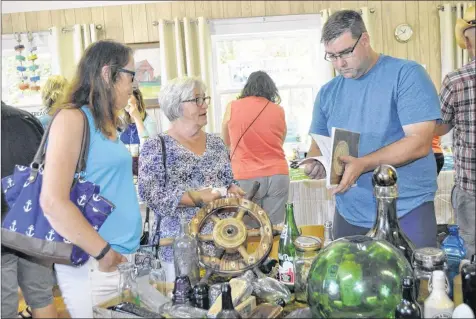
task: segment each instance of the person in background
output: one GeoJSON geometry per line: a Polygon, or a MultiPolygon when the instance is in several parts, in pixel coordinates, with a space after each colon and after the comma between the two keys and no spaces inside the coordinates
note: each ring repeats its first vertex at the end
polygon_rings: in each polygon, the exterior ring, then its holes
{"type": "Polygon", "coordinates": [[[283,145],[287,132],[284,109],[279,105],[281,100],[275,84],[268,74],[262,71],[252,72],[249,77],[240,96],[228,105],[222,125],[222,136],[225,143],[230,148],[231,156],[231,162],[234,176],[239,182],[241,187],[247,192],[251,190],[254,181],[258,181],[261,185],[254,200],[268,215],[273,225],[283,222],[285,211],[285,204],[288,200],[289,186],[290,181],[288,164],[284,154],[283,145]]]}
{"type": "Polygon", "coordinates": [[[138,144],[143,145],[146,139],[157,135],[157,124],[153,117],[148,114],[145,108],[144,100],[141,91],[138,89],[134,89],[132,94],[129,99],[128,104],[125,110],[123,118],[125,123],[127,126],[120,136],[121,141],[125,144],[138,144]]]}
{"type": "MultiPolygon", "coordinates": [[[[168,131],[146,141],[142,148],[139,164],[138,190],[140,196],[155,214],[155,221],[151,232],[150,243],[156,244],[160,238],[173,238],[179,235],[181,217],[189,222],[203,205],[225,196],[241,197],[245,194],[233,177],[228,151],[221,138],[212,134],[206,133],[202,130],[207,123],[207,111],[210,98],[205,95],[206,86],[199,78],[182,77],[168,82],[161,90],[159,94],[159,106],[171,123],[168,131]],[[163,138],[166,150],[162,149],[160,138],[163,138]],[[166,159],[165,168],[163,164],[164,150],[166,159]]],[[[167,273],[167,281],[174,281],[173,250],[171,246],[160,247],[159,254],[167,273]]],[[[203,251],[208,255],[213,255],[214,251],[210,245],[203,245],[203,251]]],[[[205,227],[204,232],[211,232],[212,227],[208,223],[205,227]]]]}
{"type": "MultiPolygon", "coordinates": [[[[372,183],[372,171],[381,164],[388,164],[396,167],[398,174],[398,188],[397,215],[403,230],[416,247],[436,247],[437,239],[437,227],[434,203],[435,194],[437,189],[436,174],[436,163],[431,150],[431,146],[436,120],[440,118],[438,95],[434,86],[424,68],[416,62],[396,58],[376,53],[370,45],[370,37],[360,14],[352,10],[341,10],[331,15],[323,28],[321,41],[325,48],[325,59],[331,62],[340,75],[323,86],[316,97],[310,131],[315,134],[329,136],[333,127],[360,132],[359,157],[343,156],[339,158],[345,165],[345,170],[340,184],[333,190],[336,200],[336,211],[334,215],[334,235],[336,239],[346,236],[364,234],[374,225],[376,218],[376,205],[372,183]]],[[[306,165],[305,172],[312,178],[324,178],[325,170],[317,160],[306,165]]],[[[313,157],[321,154],[317,145],[313,140],[308,156],[313,157]]]]}
{"type": "Polygon", "coordinates": [[[456,221],[460,229],[460,234],[465,241],[468,257],[475,253],[476,240],[475,223],[476,209],[475,205],[476,189],[476,16],[475,7],[471,6],[465,12],[463,18],[458,19],[455,28],[456,39],[459,46],[468,51],[471,61],[460,68],[447,74],[443,81],[440,91],[440,97],[442,117],[442,122],[436,126],[436,134],[441,136],[447,134],[453,127],[453,148],[455,172],[455,184],[452,191],[451,201],[454,209],[456,221]]]}
{"type": "Polygon", "coordinates": [[[142,230],[142,221],[132,175],[132,158],[124,145],[119,139],[117,129],[119,120],[118,115],[126,106],[133,90],[134,60],[131,48],[112,40],[101,40],[92,44],[87,48],[78,64],[76,74],[61,110],[51,124],[40,197],[40,205],[51,226],[63,237],[81,248],[91,256],[85,265],[78,267],[55,264],[58,283],[65,303],[72,318],[93,318],[93,306],[116,296],[120,277],[117,265],[131,259],[138,248],[142,230]],[[86,171],[87,180],[99,186],[101,195],[114,204],[115,208],[97,232],[70,199],[70,190],[80,151],[84,124],[80,108],[86,115],[89,124],[90,140],[86,171]]]}
{"type": "Polygon", "coordinates": [[[443,151],[441,145],[441,137],[439,136],[435,136],[432,141],[432,148],[435,158],[436,161],[437,175],[438,176],[442,169],[445,161],[443,151]]]}
{"type": "MultiPolygon", "coordinates": [[[[17,287],[20,286],[24,298],[29,307],[34,318],[57,318],[57,312],[53,300],[53,276],[52,265],[46,265],[28,256],[21,254],[2,246],[1,251],[1,310],[2,318],[16,318],[18,313],[19,296],[17,287]]],[[[1,105],[1,178],[5,177],[13,174],[15,165],[29,166],[40,144],[44,131],[40,122],[31,113],[6,105],[2,100],[1,105]]],[[[1,208],[2,219],[9,209],[2,190],[1,195],[1,208]]]]}
{"type": "Polygon", "coordinates": [[[66,78],[60,75],[55,75],[49,77],[46,82],[42,89],[41,94],[42,100],[44,107],[44,114],[39,117],[41,123],[45,129],[49,124],[55,111],[54,105],[58,102],[60,102],[67,88],[68,82],[66,78]]]}

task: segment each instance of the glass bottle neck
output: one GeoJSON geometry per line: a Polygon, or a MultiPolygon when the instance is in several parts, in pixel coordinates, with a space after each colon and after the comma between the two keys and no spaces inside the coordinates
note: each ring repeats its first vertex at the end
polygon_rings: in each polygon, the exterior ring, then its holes
{"type": "Polygon", "coordinates": [[[228,287],[228,290],[224,291],[222,295],[222,309],[225,310],[234,310],[234,307],[232,302],[231,291],[230,287],[228,287]]]}
{"type": "Polygon", "coordinates": [[[284,226],[288,228],[288,230],[295,234],[299,235],[299,231],[296,224],[294,216],[293,205],[291,204],[287,204],[286,207],[286,211],[285,224],[284,226]]]}
{"type": "Polygon", "coordinates": [[[414,302],[415,301],[414,299],[413,288],[414,290],[413,286],[404,286],[403,289],[402,295],[403,299],[407,300],[408,301],[414,302]]]}
{"type": "Polygon", "coordinates": [[[184,217],[183,219],[182,217],[181,221],[181,225],[180,232],[183,236],[183,234],[188,235],[189,235],[189,224],[184,217]]]}
{"type": "Polygon", "coordinates": [[[397,207],[396,205],[397,197],[389,196],[382,196],[376,198],[377,206],[377,218],[376,222],[374,226],[374,232],[382,234],[389,234],[393,230],[399,229],[397,214],[397,207]]]}

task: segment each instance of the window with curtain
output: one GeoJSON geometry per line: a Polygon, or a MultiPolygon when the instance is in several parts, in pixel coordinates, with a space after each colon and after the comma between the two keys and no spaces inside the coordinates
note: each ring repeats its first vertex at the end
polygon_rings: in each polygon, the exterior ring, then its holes
{"type": "MultiPolygon", "coordinates": [[[[52,73],[52,54],[49,45],[49,32],[40,32],[38,33],[33,33],[34,40],[33,42],[37,49],[36,53],[39,58],[34,62],[39,66],[40,76],[40,82],[39,80],[40,91],[26,90],[22,91],[19,89],[20,77],[20,72],[16,70],[19,63],[16,59],[17,52],[14,49],[18,43],[15,39],[13,34],[8,34],[2,35],[2,100],[7,104],[24,109],[38,116],[42,109],[41,89],[48,78],[52,73]]],[[[27,58],[30,53],[30,43],[28,42],[27,35],[23,33],[21,36],[22,43],[25,47],[21,54],[27,58]]],[[[27,71],[24,72],[24,76],[28,76],[27,83],[32,73],[28,69],[32,62],[27,59],[22,64],[27,67],[27,71]]]]}
{"type": "Polygon", "coordinates": [[[288,131],[284,147],[287,155],[291,156],[294,150],[307,151],[310,141],[308,134],[315,97],[324,80],[320,78],[320,69],[327,63],[321,58],[320,33],[320,15],[298,15],[294,16],[216,20],[211,22],[212,44],[213,88],[215,123],[216,130],[220,130],[223,117],[227,104],[238,96],[245,84],[249,75],[255,71],[262,70],[268,73],[275,82],[282,100],[281,105],[285,111],[288,131]]]}

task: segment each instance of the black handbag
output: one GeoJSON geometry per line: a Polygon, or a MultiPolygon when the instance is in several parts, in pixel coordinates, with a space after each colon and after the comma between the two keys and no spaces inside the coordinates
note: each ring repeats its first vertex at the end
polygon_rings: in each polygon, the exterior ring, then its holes
{"type": "MultiPolygon", "coordinates": [[[[140,240],[140,245],[143,246],[147,246],[149,242],[150,232],[150,225],[149,221],[150,215],[150,209],[148,206],[146,209],[146,215],[143,228],[143,233],[140,240]]],[[[159,135],[158,137],[161,143],[162,153],[162,160],[165,172],[165,183],[167,182],[166,163],[166,153],[165,142],[162,136],[159,135]]],[[[157,228],[156,234],[160,228],[160,215],[158,215],[157,228]]]]}

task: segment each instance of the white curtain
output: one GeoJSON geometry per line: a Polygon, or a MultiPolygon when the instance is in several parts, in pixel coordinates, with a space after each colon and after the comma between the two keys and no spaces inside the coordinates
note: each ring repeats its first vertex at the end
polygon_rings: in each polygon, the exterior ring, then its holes
{"type": "Polygon", "coordinates": [[[443,79],[450,72],[469,62],[469,57],[467,51],[460,48],[457,44],[455,38],[455,24],[457,18],[462,18],[466,9],[473,4],[470,2],[460,2],[456,4],[456,10],[453,9],[453,4],[448,3],[444,4],[443,9],[439,11],[440,23],[441,62],[441,78],[443,79]]]}
{"type": "Polygon", "coordinates": [[[61,31],[56,27],[52,27],[48,30],[50,30],[49,41],[51,50],[52,58],[51,60],[52,64],[52,74],[54,75],[58,75],[62,74],[61,65],[60,37],[61,31]]]}
{"type": "Polygon", "coordinates": [[[63,28],[53,27],[50,28],[50,37],[52,52],[52,73],[62,75],[69,80],[72,80],[78,63],[84,51],[89,45],[97,40],[96,28],[95,24],[85,24],[81,25],[77,24],[72,27],[72,31],[68,29],[63,30],[63,28]]]}
{"type": "MultiPolygon", "coordinates": [[[[326,66],[323,71],[322,73],[323,83],[326,83],[334,78],[336,74],[335,75],[335,70],[331,62],[326,62],[326,66]]],[[[331,9],[324,9],[320,11],[321,17],[321,35],[322,37],[322,32],[324,25],[327,21],[329,17],[332,13],[331,14],[331,9]]],[[[324,45],[325,44],[321,43],[320,42],[321,50],[319,50],[322,55],[320,58],[324,59],[325,52],[324,45]]]]}
{"type": "MultiPolygon", "coordinates": [[[[179,19],[175,18],[173,22],[160,19],[158,24],[159,30],[160,51],[161,59],[161,76],[162,86],[170,80],[177,77],[188,76],[200,77],[207,86],[208,89],[207,96],[211,96],[211,84],[210,80],[211,66],[211,40],[207,18],[200,17],[194,21],[188,18],[179,19]]],[[[208,132],[213,132],[214,125],[213,99],[208,111],[208,124],[205,129],[208,132]]],[[[169,124],[165,117],[161,116],[161,125],[164,130],[168,129],[169,124]]]]}
{"type": "Polygon", "coordinates": [[[97,41],[97,37],[95,24],[77,24],[73,26],[73,43],[74,61],[76,66],[79,62],[85,49],[93,42],[97,41]]]}
{"type": "Polygon", "coordinates": [[[375,40],[373,36],[374,34],[374,24],[375,26],[374,20],[375,22],[374,15],[369,11],[371,10],[367,7],[362,7],[361,9],[360,7],[361,13],[361,15],[366,27],[368,33],[370,37],[370,42],[373,48],[374,46],[375,48],[375,40]]]}

